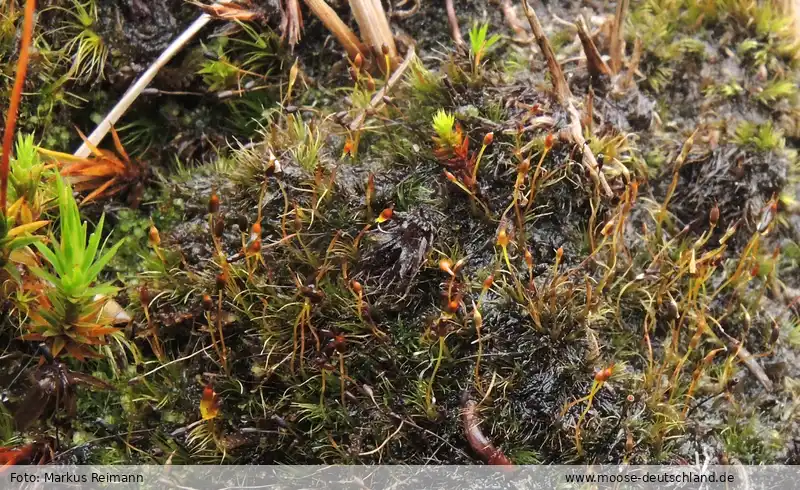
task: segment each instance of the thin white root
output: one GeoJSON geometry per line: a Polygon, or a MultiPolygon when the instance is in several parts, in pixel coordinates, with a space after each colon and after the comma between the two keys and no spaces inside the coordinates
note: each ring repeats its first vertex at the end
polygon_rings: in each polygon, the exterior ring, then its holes
{"type": "Polygon", "coordinates": [[[385,439],[381,445],[370,451],[359,453],[359,456],[363,456],[370,455],[376,453],[380,451],[388,444],[391,439],[399,433],[405,423],[402,419],[401,422],[397,429],[385,439]]]}
{"type": "MultiPolygon", "coordinates": [[[[138,79],[131,86],[115,106],[89,136],[87,141],[96,147],[106,135],[114,124],[121,118],[136,99],[149,84],[160,70],[207,24],[213,19],[210,15],[204,13],[197,18],[184,32],[173,41],[138,79]]],[[[91,152],[90,147],[84,142],[74,154],[78,158],[87,158],[91,152]]]]}

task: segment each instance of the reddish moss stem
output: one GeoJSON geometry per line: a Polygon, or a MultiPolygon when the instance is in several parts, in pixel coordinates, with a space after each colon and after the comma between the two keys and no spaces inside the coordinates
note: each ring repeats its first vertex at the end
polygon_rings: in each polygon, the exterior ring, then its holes
{"type": "Polygon", "coordinates": [[[10,160],[15,128],[22,91],[26,75],[33,28],[33,19],[35,7],[35,0],[26,0],[20,51],[16,72],[15,80],[10,100],[3,137],[2,156],[0,163],[0,212],[5,215],[7,200],[7,189],[10,160]]]}

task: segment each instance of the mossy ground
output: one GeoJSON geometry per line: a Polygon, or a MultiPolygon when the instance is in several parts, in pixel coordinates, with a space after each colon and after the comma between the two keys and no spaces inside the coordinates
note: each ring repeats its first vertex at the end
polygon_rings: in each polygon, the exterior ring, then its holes
{"type": "MultiPolygon", "coordinates": [[[[153,85],[163,92],[143,95],[119,127],[129,152],[152,169],[139,208],[129,209],[123,197],[82,208],[90,219],[106,211],[112,241],[128,238],[108,272],[122,290],[117,299],[134,319],[103,351],[105,359],[68,365],[114,384],[115,392],[79,388],[77,416],[55,415],[20,433],[11,418],[28,388],[25,380],[35,364],[35,346],[16,339],[26,325],[18,304],[6,299],[2,328],[0,446],[59,434],[58,461],[132,463],[473,463],[481,460],[465,440],[460,414],[464,391],[478,402],[483,431],[516,463],[657,463],[701,460],[797,464],[800,325],[797,312],[800,223],[797,217],[798,72],[778,11],[767,2],[633,1],[626,30],[629,58],[637,37],[645,48],[633,88],[621,97],[595,92],[593,117],[585,132],[592,151],[601,157],[615,197],[603,197],[581,164],[580,151],[564,134],[569,115],[554,101],[545,64],[538,49],[516,42],[499,12],[474,1],[455,5],[464,26],[486,21],[503,38],[478,69],[450,43],[443,8],[424,1],[419,13],[396,24],[417,41],[419,58],[381,110],[368,112],[355,155],[342,156],[344,145],[356,136],[344,126],[366,108],[371,92],[363,80],[355,89],[338,47],[310,17],[304,39],[292,55],[264,25],[190,47],[153,85]],[[434,152],[432,117],[440,108],[454,114],[475,152],[490,130],[495,138],[482,157],[473,199],[446,178],[434,152]],[[197,425],[201,391],[210,381],[222,402],[218,419],[197,425]],[[521,157],[532,161],[526,185],[537,184],[530,204],[512,205],[521,157]],[[729,337],[741,340],[774,385],[770,393],[744,365],[729,337]],[[241,252],[256,220],[262,228],[262,254],[231,263],[224,259],[241,252]],[[591,401],[568,406],[589,394],[597,372],[614,365],[613,373],[591,401]],[[216,94],[250,83],[263,89],[222,100],[216,94]],[[224,364],[210,342],[222,327],[228,355],[224,364]],[[779,209],[763,237],[759,231],[772,201],[779,209]],[[220,212],[210,220],[208,202],[213,192],[220,198],[220,212]],[[148,242],[151,224],[161,232],[158,254],[148,242]],[[502,229],[511,237],[506,260],[497,238],[502,229]],[[465,262],[453,278],[439,264],[465,262]],[[153,333],[164,346],[162,360],[152,350],[153,333]],[[301,72],[287,93],[294,57],[301,72]],[[374,218],[393,207],[391,219],[377,225],[374,218]],[[552,149],[544,153],[547,134],[555,135],[552,149]],[[225,220],[216,238],[211,222],[225,220]],[[210,312],[202,306],[205,293],[212,299],[210,312]],[[720,219],[709,224],[716,205],[720,219]]],[[[41,13],[37,40],[42,66],[34,65],[20,123],[48,148],[68,151],[79,141],[70,127],[89,129],[127,86],[119,74],[148,60],[193,17],[192,7],[176,3],[164,8],[172,22],[146,44],[115,36],[109,10],[92,27],[110,49],[103,78],[81,66],[62,83],[77,55],[56,50],[68,15],[59,9],[41,13]]],[[[613,5],[582,10],[557,3],[535,5],[585,115],[590,82],[577,38],[559,19],[573,20],[580,12],[613,17],[613,5]]],[[[13,27],[3,18],[4,51],[12,54],[13,27]]],[[[603,28],[597,38],[601,53],[608,50],[603,28]]]]}

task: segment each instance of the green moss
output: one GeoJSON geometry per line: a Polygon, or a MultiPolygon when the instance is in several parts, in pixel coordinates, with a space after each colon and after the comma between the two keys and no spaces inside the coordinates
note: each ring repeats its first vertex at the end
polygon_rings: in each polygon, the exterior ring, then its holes
{"type": "Polygon", "coordinates": [[[12,414],[7,410],[4,404],[0,401],[0,446],[13,446],[18,440],[16,433],[12,414]]]}
{"type": "Polygon", "coordinates": [[[728,426],[721,434],[727,452],[736,457],[744,464],[759,464],[760,462],[774,460],[775,452],[784,445],[780,434],[776,431],[764,428],[761,424],[757,416],[752,416],[743,424],[741,419],[737,419],[728,426]]]}
{"type": "Polygon", "coordinates": [[[288,136],[290,139],[289,148],[293,156],[300,166],[308,173],[313,174],[317,166],[320,162],[321,152],[323,148],[323,140],[319,129],[312,123],[305,122],[300,115],[289,115],[288,124],[288,136]]]}
{"type": "MultiPolygon", "coordinates": [[[[460,427],[460,399],[465,394],[480,402],[481,429],[517,463],[624,461],[650,463],[685,458],[690,426],[706,423],[733,456],[745,461],[774,461],[791,433],[771,413],[758,411],[760,391],[727,393],[738,362],[731,351],[720,350],[718,327],[739,339],[748,315],[761,338],[768,329],[758,299],[773,274],[789,282],[796,260],[787,246],[777,266],[765,254],[773,245],[770,232],[749,255],[738,234],[723,246],[718,241],[736,210],[726,206],[729,189],[703,179],[729,174],[716,163],[731,141],[750,152],[773,152],[785,146],[774,119],[797,97],[779,37],[763,30],[779,26],[773,15],[729,2],[674,0],[637,2],[626,27],[628,46],[638,37],[644,41],[643,78],[634,77],[645,99],[655,97],[661,122],[641,131],[617,126],[638,101],[595,93],[594,124],[586,127],[589,149],[600,156],[615,197],[605,198],[583,168],[581,153],[563,134],[567,116],[544,90],[530,88],[548,75],[528,72],[529,50],[496,49],[485,64],[495,23],[474,29],[472,55],[422,52],[382,108],[368,111],[360,132],[347,127],[368,105],[374,91],[365,80],[355,85],[340,66],[304,66],[311,58],[300,52],[291,98],[286,94],[289,59],[272,31],[246,23],[240,32],[207,43],[211,58],[180,63],[187,91],[254,90],[231,97],[148,95],[126,117],[122,135],[134,155],[148,162],[155,173],[139,210],[120,209],[119,201],[103,205],[118,220],[110,240],[129,239],[113,264],[124,293],[117,298],[134,321],[110,340],[90,369],[119,388],[116,394],[80,390],[79,413],[73,425],[92,462],[265,463],[469,463],[477,460],[460,427]],[[476,159],[482,136],[491,128],[496,134],[467,193],[443,176],[476,159]],[[734,79],[715,78],[700,96],[701,76],[716,69],[721,38],[741,62],[734,79]],[[180,431],[199,419],[200,391],[211,383],[223,402],[219,419],[180,431]],[[434,136],[446,144],[470,137],[462,162],[436,158],[434,136]],[[124,442],[90,443],[99,417],[110,433],[131,434],[124,442]],[[673,173],[684,138],[703,122],[683,169],[673,173]],[[510,136],[510,131],[538,116],[552,116],[555,125],[510,136]],[[702,204],[719,198],[722,218],[713,229],[702,204]],[[772,81],[754,83],[755,62],[766,62],[772,81]],[[152,222],[163,239],[158,253],[147,243],[152,222]],[[213,188],[221,198],[220,210],[209,214],[208,200],[213,188]],[[360,142],[354,159],[340,153],[347,140],[360,142]],[[614,364],[609,380],[593,390],[598,373],[614,364]],[[630,455],[621,436],[629,430],[636,446],[630,455]],[[157,360],[152,343],[157,335],[164,357],[157,360]],[[666,197],[674,175],[677,187],[672,202],[666,197]],[[731,423],[753,413],[751,426],[731,423]],[[725,127],[709,106],[733,121],[725,127]],[[222,363],[221,334],[225,335],[227,362],[222,363]],[[753,122],[739,121],[739,113],[752,114],[753,122]],[[384,207],[394,212],[375,222],[384,207]],[[544,154],[550,132],[555,144],[544,154]],[[261,235],[250,233],[258,219],[261,235]]],[[[116,98],[104,81],[85,111],[64,110],[70,92],[86,93],[85,81],[52,84],[28,101],[45,144],[73,145],[72,116],[86,127],[116,98]]],[[[761,203],[781,182],[737,186],[736,202],[761,203]]],[[[574,35],[567,28],[551,39],[560,57],[574,35]]],[[[794,324],[775,350],[797,343],[794,324]]],[[[586,87],[579,75],[571,86],[579,103],[586,87]]],[[[765,343],[747,338],[748,349],[759,356],[765,343]]],[[[19,327],[6,322],[3,336],[19,327]]]]}
{"type": "Polygon", "coordinates": [[[783,148],[785,141],[779,130],[773,127],[772,121],[761,124],[748,121],[742,121],[736,128],[735,133],[734,142],[741,146],[751,146],[761,151],[770,151],[783,148]]]}
{"type": "Polygon", "coordinates": [[[795,80],[773,80],[766,85],[756,96],[757,100],[765,104],[768,104],[780,101],[785,99],[792,100],[796,98],[798,92],[798,88],[795,80]]]}
{"type": "Polygon", "coordinates": [[[410,67],[406,80],[409,86],[411,99],[413,103],[408,106],[412,110],[411,115],[414,119],[421,120],[429,120],[438,107],[440,107],[446,102],[446,94],[441,76],[434,73],[425,67],[419,60],[415,60],[410,67]]]}

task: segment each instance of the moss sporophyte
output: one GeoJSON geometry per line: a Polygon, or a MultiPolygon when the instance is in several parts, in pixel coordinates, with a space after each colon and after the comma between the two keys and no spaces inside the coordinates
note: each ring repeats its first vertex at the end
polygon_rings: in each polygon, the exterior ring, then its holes
{"type": "Polygon", "coordinates": [[[704,457],[712,464],[792,463],[796,458],[799,369],[792,361],[800,342],[797,219],[798,62],[793,17],[781,2],[671,0],[596,5],[579,17],[572,7],[500,1],[498,13],[483,20],[478,4],[446,0],[442,10],[421,2],[327,1],[287,0],[274,9],[252,2],[108,2],[68,0],[33,13],[32,1],[7,1],[0,19],[0,84],[9,101],[0,168],[3,214],[0,223],[0,373],[9,373],[0,402],[0,465],[70,461],[83,464],[421,464],[658,463],[693,460],[696,447],[712,448],[704,457]]]}

